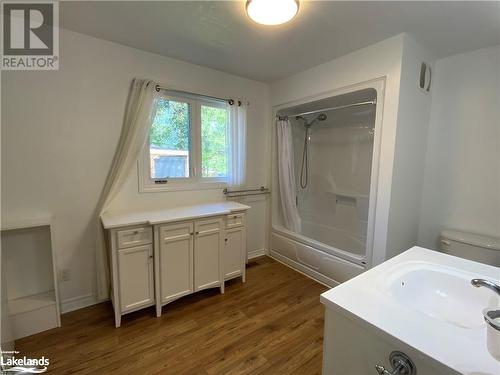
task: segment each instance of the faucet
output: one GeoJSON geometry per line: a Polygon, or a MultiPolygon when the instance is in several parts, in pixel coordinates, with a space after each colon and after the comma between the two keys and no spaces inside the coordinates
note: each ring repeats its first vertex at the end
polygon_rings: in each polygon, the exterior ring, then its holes
{"type": "Polygon", "coordinates": [[[495,292],[500,296],[500,285],[497,284],[491,281],[483,279],[473,279],[472,278],[471,283],[474,287],[480,287],[482,286],[487,288],[495,292]]]}

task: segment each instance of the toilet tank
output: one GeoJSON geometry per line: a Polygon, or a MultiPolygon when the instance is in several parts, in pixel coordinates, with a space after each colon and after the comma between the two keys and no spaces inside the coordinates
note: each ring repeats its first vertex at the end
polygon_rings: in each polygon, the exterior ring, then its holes
{"type": "Polygon", "coordinates": [[[500,240],[499,238],[453,230],[442,230],[440,238],[440,247],[443,252],[451,255],[499,267],[500,267],[500,240]]]}

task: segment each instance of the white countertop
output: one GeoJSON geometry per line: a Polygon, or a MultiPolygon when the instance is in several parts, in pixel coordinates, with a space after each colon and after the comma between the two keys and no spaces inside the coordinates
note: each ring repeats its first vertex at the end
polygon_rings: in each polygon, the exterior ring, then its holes
{"type": "Polygon", "coordinates": [[[106,212],[101,215],[101,220],[105,229],[109,229],[126,226],[135,225],[152,225],[177,221],[195,219],[212,216],[224,215],[239,211],[249,210],[250,206],[244,205],[237,202],[229,201],[215,203],[186,206],[166,209],[145,211],[114,211],[106,212]]]}
{"type": "MultiPolygon", "coordinates": [[[[431,316],[414,308],[401,303],[381,286],[405,265],[412,264],[432,264],[472,276],[498,281],[500,277],[500,268],[466,260],[418,247],[413,248],[322,294],[321,301],[326,307],[335,310],[367,327],[378,329],[410,346],[427,356],[437,364],[453,370],[461,374],[473,375],[500,375],[500,364],[487,350],[486,327],[485,323],[475,327],[460,327],[431,316]]],[[[478,309],[477,314],[481,314],[482,309],[478,309]]],[[[481,292],[477,289],[471,292],[481,292]]],[[[439,291],[439,284],[435,287],[439,291]]]]}

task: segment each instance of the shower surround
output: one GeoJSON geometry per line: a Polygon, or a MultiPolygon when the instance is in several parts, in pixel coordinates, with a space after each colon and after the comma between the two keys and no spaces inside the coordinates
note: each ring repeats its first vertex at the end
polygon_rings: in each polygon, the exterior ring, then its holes
{"type": "MultiPolygon", "coordinates": [[[[308,185],[304,188],[297,184],[297,206],[302,222],[302,234],[332,247],[363,257],[365,252],[373,145],[373,131],[375,107],[343,109],[331,114],[324,122],[315,124],[308,132],[307,163],[303,167],[308,169],[308,185]]],[[[293,130],[295,171],[302,169],[302,156],[305,152],[301,142],[304,137],[305,130],[295,119],[292,123],[293,130]]]]}
{"type": "Polygon", "coordinates": [[[375,88],[368,87],[363,89],[302,104],[283,108],[277,112],[276,133],[276,148],[274,164],[274,189],[271,243],[271,255],[279,260],[293,265],[329,285],[344,281],[364,271],[371,258],[370,216],[371,187],[377,183],[372,178],[377,112],[377,92],[375,88]]]}

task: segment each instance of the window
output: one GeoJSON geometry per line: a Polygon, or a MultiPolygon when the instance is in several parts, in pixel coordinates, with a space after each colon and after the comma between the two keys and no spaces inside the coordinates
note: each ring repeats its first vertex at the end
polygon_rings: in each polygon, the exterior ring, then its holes
{"type": "Polygon", "coordinates": [[[201,162],[202,178],[223,178],[227,177],[228,167],[228,131],[227,127],[228,121],[228,112],[226,108],[217,107],[205,105],[201,105],[201,162]]]}
{"type": "Polygon", "coordinates": [[[161,98],[157,103],[155,117],[150,129],[149,142],[150,179],[183,178],[190,177],[189,158],[190,134],[190,104],[187,102],[176,101],[165,98],[161,98]]]}
{"type": "Polygon", "coordinates": [[[229,112],[227,103],[223,101],[209,100],[195,95],[169,93],[160,97],[156,102],[155,114],[149,133],[149,140],[145,148],[142,162],[139,163],[140,191],[152,191],[178,189],[188,189],[194,186],[201,188],[218,187],[226,183],[228,175],[229,127],[229,112]]]}

